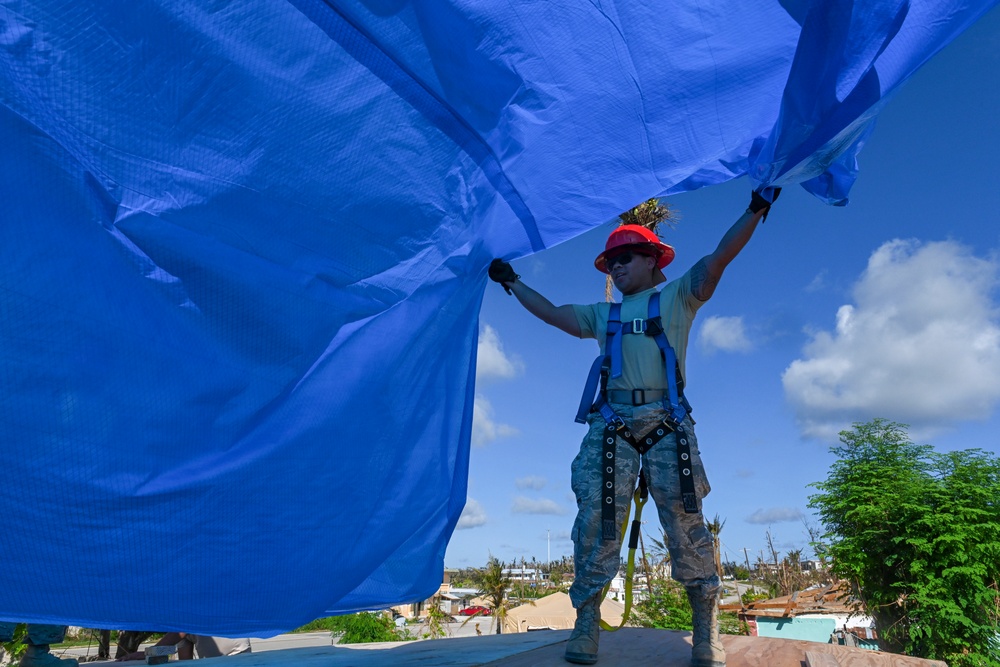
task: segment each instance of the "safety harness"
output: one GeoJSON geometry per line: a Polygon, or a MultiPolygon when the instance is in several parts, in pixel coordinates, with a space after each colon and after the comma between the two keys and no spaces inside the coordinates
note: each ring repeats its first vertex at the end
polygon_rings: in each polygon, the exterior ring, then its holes
{"type": "MultiPolygon", "coordinates": [[[[629,521],[627,515],[620,534],[615,520],[615,493],[616,441],[620,438],[631,446],[642,456],[672,431],[676,433],[677,453],[681,498],[686,513],[696,513],[698,508],[692,468],[689,435],[682,423],[692,410],[683,393],[684,385],[676,355],[665,334],[660,315],[660,293],[656,290],[648,297],[647,318],[621,323],[621,303],[611,303],[603,355],[599,355],[592,365],[576,417],[576,422],[585,423],[588,413],[599,412],[605,422],[602,453],[602,540],[624,540],[629,521]],[[654,338],[664,362],[668,386],[667,391],[641,389],[608,391],[608,379],[622,375],[622,340],[625,335],[644,335],[654,338]],[[610,402],[641,404],[659,402],[668,414],[642,437],[633,433],[623,418],[614,411],[610,402]]],[[[642,508],[649,497],[645,471],[641,466],[633,496],[636,512],[631,525],[625,583],[626,607],[620,627],[626,623],[630,611],[635,549],[638,543],[642,508]]],[[[606,630],[617,630],[603,621],[601,625],[606,630]]]]}

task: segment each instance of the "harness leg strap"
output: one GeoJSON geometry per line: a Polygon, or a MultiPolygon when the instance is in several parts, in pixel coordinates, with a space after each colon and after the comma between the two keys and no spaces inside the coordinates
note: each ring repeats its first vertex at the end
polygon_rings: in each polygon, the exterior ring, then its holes
{"type": "Polygon", "coordinates": [[[697,496],[695,488],[689,436],[683,426],[679,424],[674,427],[677,444],[678,467],[681,497],[685,513],[698,513],[698,508],[697,496]]]}
{"type": "MultiPolygon", "coordinates": [[[[638,437],[623,423],[608,421],[604,433],[602,453],[602,494],[601,498],[602,520],[602,537],[604,541],[618,539],[619,532],[616,525],[615,506],[615,486],[616,442],[620,438],[636,450],[641,457],[664,437],[675,429],[666,422],[659,423],[643,437],[638,437]]],[[[638,485],[643,490],[642,497],[646,497],[646,488],[645,473],[641,470],[638,485]]],[[[615,414],[615,419],[622,419],[615,414]]]]}
{"type": "Polygon", "coordinates": [[[613,422],[606,425],[602,451],[602,484],[601,505],[602,527],[602,541],[612,541],[616,539],[617,533],[615,511],[615,483],[617,430],[613,422]]]}

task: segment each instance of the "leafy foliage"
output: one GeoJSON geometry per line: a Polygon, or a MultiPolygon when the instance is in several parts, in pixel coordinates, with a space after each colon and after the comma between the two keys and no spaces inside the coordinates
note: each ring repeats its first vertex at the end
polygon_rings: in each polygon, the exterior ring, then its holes
{"type": "Polygon", "coordinates": [[[21,655],[25,652],[26,646],[25,642],[27,633],[26,624],[20,623],[15,628],[13,637],[11,641],[0,644],[3,649],[4,656],[10,658],[12,662],[20,659],[21,655]]]}
{"type": "Polygon", "coordinates": [[[568,555],[564,555],[557,561],[553,561],[548,564],[550,579],[553,574],[558,574],[562,577],[572,577],[574,572],[574,564],[572,556],[568,555]]]}
{"type": "Polygon", "coordinates": [[[414,639],[407,631],[399,632],[389,615],[383,612],[361,612],[355,614],[327,617],[317,619],[297,630],[297,632],[324,631],[329,631],[335,634],[342,634],[337,644],[350,644],[376,642],[387,642],[402,641],[414,639]]]}
{"type": "Polygon", "coordinates": [[[756,601],[770,599],[772,596],[768,593],[761,593],[749,588],[740,597],[741,601],[743,605],[748,605],[756,601]]]}
{"type": "MultiPolygon", "coordinates": [[[[677,581],[665,578],[655,577],[652,581],[652,595],[634,606],[628,622],[631,626],[651,628],[692,631],[692,618],[693,613],[684,587],[677,581]]],[[[735,613],[720,613],[719,618],[720,632],[725,634],[748,635],[749,629],[746,623],[739,620],[735,613]]]]}
{"type": "Polygon", "coordinates": [[[432,599],[427,611],[426,627],[427,631],[424,636],[425,638],[436,639],[445,637],[448,633],[446,623],[450,621],[451,617],[442,610],[440,605],[441,601],[440,595],[435,595],[432,599]]]}
{"type": "Polygon", "coordinates": [[[748,624],[744,621],[739,619],[738,614],[731,612],[719,612],[719,630],[720,634],[750,636],[750,630],[748,624]]]}
{"type": "Polygon", "coordinates": [[[451,578],[451,583],[452,587],[461,588],[475,588],[475,581],[479,571],[478,568],[472,567],[467,567],[465,568],[460,568],[451,578]]]}
{"type": "Polygon", "coordinates": [[[664,579],[668,578],[667,572],[671,561],[668,545],[668,539],[665,531],[659,526],[660,533],[659,537],[648,537],[650,545],[648,551],[644,549],[643,561],[644,569],[651,581],[655,579],[664,579]]]}
{"type": "Polygon", "coordinates": [[[485,599],[491,611],[491,615],[496,629],[496,634],[501,634],[502,625],[509,609],[508,594],[511,587],[511,578],[504,574],[505,564],[494,556],[490,555],[486,567],[481,570],[476,581],[479,594],[485,599]]]}
{"type": "Polygon", "coordinates": [[[692,631],[692,610],[685,590],[681,584],[673,580],[657,578],[652,583],[652,595],[648,598],[639,602],[633,607],[629,625],[640,627],[692,631]]]}
{"type": "Polygon", "coordinates": [[[739,581],[745,581],[749,579],[752,573],[743,565],[732,561],[722,562],[722,568],[724,575],[729,576],[739,581]]]}
{"type": "Polygon", "coordinates": [[[875,618],[882,649],[946,661],[954,667],[1000,666],[1000,651],[996,644],[1000,622],[1000,459],[976,449],[938,454],[930,446],[912,444],[902,424],[876,419],[840,433],[841,445],[830,449],[838,457],[825,481],[812,485],[821,492],[809,498],[828,532],[833,573],[849,580],[863,610],[875,618]]]}

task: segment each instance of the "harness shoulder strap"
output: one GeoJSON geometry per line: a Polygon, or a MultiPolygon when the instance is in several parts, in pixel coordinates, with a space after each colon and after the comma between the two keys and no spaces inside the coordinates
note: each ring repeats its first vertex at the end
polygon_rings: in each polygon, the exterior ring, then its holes
{"type": "Polygon", "coordinates": [[[604,400],[608,376],[616,377],[621,375],[622,357],[621,349],[622,325],[620,318],[621,303],[611,303],[604,345],[604,354],[598,356],[593,363],[588,376],[575,419],[576,423],[586,423],[587,416],[593,409],[599,409],[608,423],[620,421],[604,400]],[[617,358],[617,375],[614,371],[617,358]],[[599,387],[599,393],[595,399],[599,387]]]}
{"type": "Polygon", "coordinates": [[[657,343],[664,361],[668,385],[669,406],[665,406],[675,423],[673,425],[677,441],[677,453],[681,498],[686,513],[696,513],[699,509],[694,484],[689,436],[682,424],[690,411],[689,405],[683,394],[683,380],[676,355],[665,334],[660,316],[659,301],[659,293],[651,295],[648,304],[648,320],[655,325],[650,331],[657,343]]]}
{"type": "Polygon", "coordinates": [[[668,395],[669,405],[663,405],[678,424],[687,416],[688,411],[682,398],[683,380],[679,370],[679,362],[674,351],[665,334],[660,314],[660,293],[656,292],[650,295],[647,308],[647,334],[652,336],[660,350],[663,359],[668,388],[668,395]]]}
{"type": "Polygon", "coordinates": [[[622,373],[622,340],[621,303],[615,302],[610,305],[605,341],[605,353],[610,356],[610,377],[615,378],[620,377],[622,373]]]}

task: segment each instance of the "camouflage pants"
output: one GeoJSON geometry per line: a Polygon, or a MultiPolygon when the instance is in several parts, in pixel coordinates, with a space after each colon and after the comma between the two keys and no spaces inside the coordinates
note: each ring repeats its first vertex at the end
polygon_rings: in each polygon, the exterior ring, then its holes
{"type": "MultiPolygon", "coordinates": [[[[690,439],[695,486],[699,499],[699,512],[686,514],[680,497],[675,434],[668,434],[641,458],[631,445],[618,438],[616,448],[617,469],[615,474],[616,520],[619,530],[628,512],[641,463],[645,468],[649,490],[667,537],[667,544],[671,558],[673,578],[686,587],[692,596],[712,598],[719,593],[720,583],[716,569],[712,538],[705,525],[700,502],[710,491],[691,422],[689,418],[684,422],[690,439]]],[[[589,430],[572,465],[572,487],[577,499],[578,511],[572,532],[574,547],[575,579],[570,591],[573,606],[577,608],[603,588],[619,571],[621,550],[620,531],[613,541],[603,541],[601,524],[602,454],[605,420],[593,412],[588,418],[589,430]]],[[[664,418],[665,411],[655,404],[640,406],[613,404],[614,411],[624,419],[635,434],[644,435],[664,418]]]]}
{"type": "MultiPolygon", "coordinates": [[[[27,643],[34,646],[44,645],[62,642],[64,638],[66,626],[62,626],[35,624],[27,624],[27,643]]],[[[9,642],[13,637],[17,623],[0,621],[0,642],[9,642]]]]}

